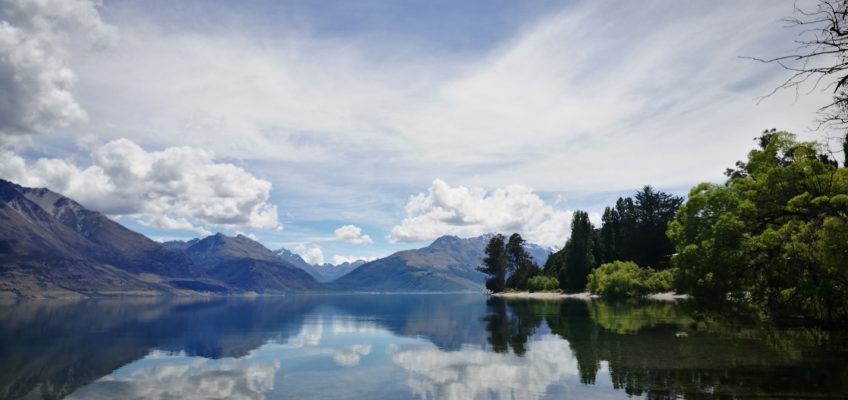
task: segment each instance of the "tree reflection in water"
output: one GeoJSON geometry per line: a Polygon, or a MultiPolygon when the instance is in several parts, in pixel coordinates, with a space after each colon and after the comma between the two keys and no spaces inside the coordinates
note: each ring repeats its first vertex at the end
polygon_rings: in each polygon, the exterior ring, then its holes
{"type": "Polygon", "coordinates": [[[844,332],[830,331],[815,327],[783,327],[743,322],[719,315],[696,312],[685,303],[580,301],[576,300],[549,301],[490,298],[487,303],[489,314],[484,320],[492,350],[498,352],[511,352],[521,356],[535,333],[547,329],[567,341],[576,361],[582,384],[594,384],[603,360],[607,362],[613,386],[628,394],[656,398],[736,398],[756,396],[772,397],[777,395],[793,397],[826,396],[848,393],[848,366],[844,332]]]}
{"type": "Polygon", "coordinates": [[[807,327],[784,328],[735,320],[691,308],[687,304],[648,302],[627,303],[488,299],[479,295],[357,296],[291,296],[275,298],[141,299],[86,301],[40,301],[0,304],[0,399],[36,398],[59,399],[72,393],[77,398],[115,398],[152,397],[207,398],[216,393],[251,398],[355,397],[364,398],[583,398],[619,398],[631,394],[649,398],[842,397],[848,392],[848,356],[845,333],[807,327]],[[198,380],[212,386],[197,387],[198,380]]]}

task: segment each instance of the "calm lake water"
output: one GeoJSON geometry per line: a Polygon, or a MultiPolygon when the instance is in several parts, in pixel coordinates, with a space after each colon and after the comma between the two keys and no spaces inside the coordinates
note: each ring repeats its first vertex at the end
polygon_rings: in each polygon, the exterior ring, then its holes
{"type": "Polygon", "coordinates": [[[136,398],[201,399],[335,399],[420,399],[655,398],[844,398],[848,392],[848,356],[845,333],[811,328],[780,329],[718,319],[691,311],[686,304],[561,301],[506,301],[478,295],[300,296],[253,298],[99,300],[95,301],[32,301],[0,305],[0,399],[132,399],[136,398]]]}

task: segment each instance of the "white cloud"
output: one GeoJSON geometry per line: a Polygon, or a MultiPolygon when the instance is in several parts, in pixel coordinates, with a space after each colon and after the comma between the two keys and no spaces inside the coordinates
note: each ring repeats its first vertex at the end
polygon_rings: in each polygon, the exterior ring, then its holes
{"type": "Polygon", "coordinates": [[[546,203],[527,186],[513,185],[488,192],[481,188],[470,188],[462,186],[453,187],[437,178],[432,183],[427,192],[411,196],[405,206],[406,216],[399,225],[393,226],[390,239],[402,242],[416,242],[429,241],[446,234],[468,237],[494,232],[506,234],[519,233],[528,241],[545,246],[561,246],[570,233],[571,212],[554,208],[546,203]]]}
{"type": "Polygon", "coordinates": [[[235,232],[236,236],[243,236],[248,238],[254,241],[259,241],[259,240],[258,236],[253,233],[238,231],[235,232]]]}
{"type": "Polygon", "coordinates": [[[320,246],[316,244],[304,244],[302,243],[295,246],[294,252],[301,256],[307,263],[315,265],[320,265],[324,263],[324,257],[323,252],[320,246]]]}
{"type": "Polygon", "coordinates": [[[159,229],[170,230],[177,230],[194,232],[202,236],[208,236],[212,234],[212,232],[201,226],[197,226],[191,223],[187,218],[183,217],[173,218],[167,215],[163,215],[159,216],[152,216],[138,221],[143,225],[154,227],[159,229]]]}
{"type": "Polygon", "coordinates": [[[2,16],[7,19],[0,21],[0,94],[0,135],[10,135],[46,132],[56,128],[66,127],[73,123],[85,121],[88,116],[74,97],[72,90],[77,77],[67,64],[68,52],[73,40],[95,45],[107,44],[114,40],[115,30],[101,20],[97,9],[99,3],[86,0],[44,0],[40,1],[2,0],[2,16]]]}
{"type": "Polygon", "coordinates": [[[371,351],[372,346],[370,345],[354,344],[341,349],[333,354],[333,359],[337,365],[348,367],[358,365],[362,356],[367,356],[371,351]]]}
{"type": "Polygon", "coordinates": [[[495,393],[499,399],[540,399],[549,386],[566,378],[578,375],[576,363],[566,342],[555,336],[549,335],[528,343],[527,352],[522,356],[511,354],[500,354],[485,350],[468,348],[457,351],[448,352],[433,348],[418,348],[406,349],[397,347],[391,359],[408,373],[407,383],[417,398],[462,399],[488,398],[495,393]]]}
{"type": "Polygon", "coordinates": [[[362,230],[360,227],[353,225],[345,225],[334,230],[334,237],[338,240],[353,244],[370,244],[374,242],[368,234],[362,234],[362,230]]]}
{"type": "MultiPolygon", "coordinates": [[[[477,48],[458,53],[415,45],[414,41],[371,40],[368,30],[360,35],[322,35],[283,23],[271,30],[233,29],[225,17],[218,28],[160,22],[161,13],[130,2],[108,2],[110,22],[121,28],[121,41],[111,53],[71,51],[66,59],[79,79],[73,88],[73,104],[82,104],[91,118],[85,129],[101,139],[128,137],[145,146],[202,146],[220,156],[250,160],[274,184],[287,190],[286,210],[302,219],[361,221],[384,228],[397,221],[396,206],[409,191],[421,188],[434,176],[471,187],[502,188],[517,182],[544,193],[562,193],[575,201],[603,192],[631,191],[645,184],[678,189],[703,181],[722,179],[721,171],[746,155],[752,144],[750,138],[767,127],[806,132],[817,106],[829,102],[829,93],[817,91],[794,102],[793,93],[783,92],[758,105],[753,99],[770,91],[786,71],[739,58],[745,55],[770,56],[793,46],[794,33],[777,20],[792,13],[792,2],[770,1],[669,2],[651,1],[623,4],[578,0],[540,19],[523,21],[523,28],[499,43],[484,42],[477,48]]],[[[67,86],[48,85],[61,93],[71,93],[67,86]]],[[[432,236],[423,232],[402,232],[410,236],[432,236]]],[[[17,30],[26,24],[11,21],[17,30]]]]}
{"type": "Polygon", "coordinates": [[[279,227],[277,207],[269,203],[271,183],[253,176],[242,168],[232,164],[216,162],[213,153],[192,147],[173,147],[158,151],[146,151],[130,140],[118,139],[95,148],[91,152],[92,165],[82,168],[67,160],[42,158],[28,164],[21,157],[9,152],[0,152],[0,176],[29,187],[45,187],[68,196],[93,209],[111,215],[136,217],[143,223],[165,229],[179,229],[197,232],[209,232],[203,225],[211,225],[235,229],[239,228],[272,229],[279,227]]]}
{"type": "Polygon", "coordinates": [[[180,354],[174,355],[158,351],[154,351],[141,362],[133,363],[122,369],[120,373],[108,375],[72,393],[67,399],[104,399],[108,398],[159,399],[171,398],[192,399],[224,398],[231,399],[260,399],[275,386],[275,376],[280,367],[279,361],[270,362],[255,360],[250,356],[236,359],[230,358],[215,360],[198,357],[190,357],[180,354]]]}
{"type": "Polygon", "coordinates": [[[828,93],[818,93],[794,103],[790,92],[757,105],[752,99],[769,91],[784,72],[740,57],[774,52],[792,45],[792,33],[776,20],[793,12],[791,3],[769,1],[713,4],[686,2],[671,6],[659,0],[627,5],[585,1],[531,23],[512,38],[472,56],[415,51],[414,44],[368,41],[349,36],[313,37],[307,32],[283,29],[273,39],[222,30],[206,35],[155,26],[155,18],[120,19],[123,40],[119,57],[90,57],[80,61],[81,82],[104,134],[109,135],[106,124],[116,124],[144,134],[146,140],[165,143],[201,143],[226,156],[306,163],[295,173],[287,169],[280,178],[297,182],[294,188],[312,193],[317,185],[336,195],[338,185],[324,184],[327,180],[404,183],[434,175],[456,182],[496,188],[516,181],[546,192],[626,191],[649,183],[657,186],[690,185],[706,178],[720,178],[722,170],[744,155],[751,146],[750,137],[771,126],[804,131],[821,99],[828,100],[828,93]],[[376,50],[398,55],[387,59],[368,56],[376,50]],[[635,28],[628,22],[637,17],[646,22],[635,28]]]}
{"type": "Polygon", "coordinates": [[[377,256],[354,256],[334,255],[331,260],[333,265],[337,265],[345,263],[352,263],[356,261],[360,261],[360,260],[368,262],[368,261],[372,261],[378,258],[377,256]]]}

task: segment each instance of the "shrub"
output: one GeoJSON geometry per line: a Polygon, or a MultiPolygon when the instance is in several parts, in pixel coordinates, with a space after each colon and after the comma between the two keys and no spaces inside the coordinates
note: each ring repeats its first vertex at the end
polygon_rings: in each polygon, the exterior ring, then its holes
{"type": "Polygon", "coordinates": [[[610,263],[603,264],[594,270],[588,277],[587,288],[591,293],[608,297],[637,297],[652,293],[672,290],[675,270],[668,270],[656,272],[650,268],[642,268],[630,261],[615,261],[610,263]]]}
{"type": "Polygon", "coordinates": [[[528,281],[528,290],[531,292],[546,291],[544,292],[553,291],[557,291],[559,287],[559,283],[558,278],[540,275],[532,277],[528,281]]]}
{"type": "Polygon", "coordinates": [[[674,282],[676,273],[676,269],[673,269],[653,272],[655,271],[648,269],[650,273],[646,281],[646,285],[650,293],[655,293],[672,291],[674,287],[674,282]]]}

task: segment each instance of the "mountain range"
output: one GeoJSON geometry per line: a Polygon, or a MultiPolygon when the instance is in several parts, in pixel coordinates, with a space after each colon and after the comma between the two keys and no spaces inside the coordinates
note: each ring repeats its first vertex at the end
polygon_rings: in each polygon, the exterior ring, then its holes
{"type": "MultiPolygon", "coordinates": [[[[483,260],[485,247],[493,235],[489,234],[471,238],[461,238],[454,236],[443,236],[437,239],[430,245],[420,249],[400,251],[387,257],[370,262],[363,265],[332,283],[332,287],[337,290],[353,291],[400,292],[435,291],[453,292],[458,291],[484,291],[485,275],[475,269],[483,260]]],[[[539,265],[543,265],[550,254],[550,250],[534,244],[525,243],[525,248],[539,265]]]]}
{"type": "MultiPolygon", "coordinates": [[[[220,233],[203,238],[159,243],[131,230],[95,211],[89,210],[73,200],[46,189],[28,188],[0,179],[0,297],[81,297],[123,295],[178,295],[259,293],[266,294],[318,291],[392,292],[483,291],[484,275],[474,269],[481,263],[484,247],[492,235],[464,239],[453,236],[443,236],[424,248],[397,252],[387,257],[369,262],[359,261],[337,265],[312,265],[285,248],[274,251],[243,235],[231,237],[220,233]]],[[[527,243],[525,247],[540,265],[544,264],[551,250],[527,243]]]]}
{"type": "Polygon", "coordinates": [[[319,264],[311,264],[307,262],[299,255],[285,248],[274,251],[279,257],[297,267],[307,272],[315,279],[319,282],[325,283],[333,281],[347,274],[367,262],[364,260],[358,260],[351,262],[345,262],[335,265],[329,263],[319,264]]]}

